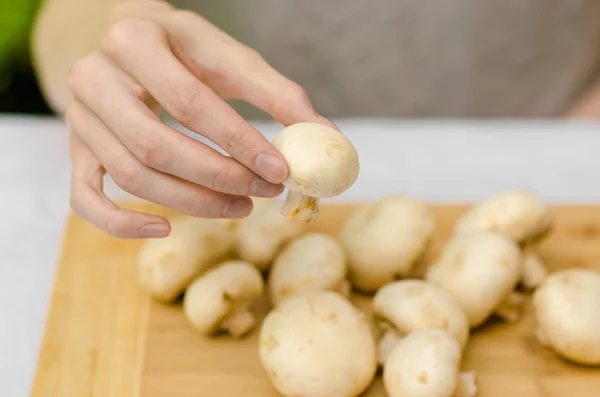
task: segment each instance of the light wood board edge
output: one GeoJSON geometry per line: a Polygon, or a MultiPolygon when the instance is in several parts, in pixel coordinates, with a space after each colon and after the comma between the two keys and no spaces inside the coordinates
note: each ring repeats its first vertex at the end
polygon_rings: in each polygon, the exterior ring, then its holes
{"type": "MultiPolygon", "coordinates": [[[[87,396],[138,397],[140,393],[147,329],[151,300],[134,281],[137,279],[135,266],[123,266],[123,263],[133,263],[140,240],[119,240],[100,233],[84,220],[72,214],[68,221],[54,284],[31,393],[31,397],[64,397],[87,396]]],[[[124,204],[129,208],[156,213],[156,209],[144,204],[124,204]]]]}

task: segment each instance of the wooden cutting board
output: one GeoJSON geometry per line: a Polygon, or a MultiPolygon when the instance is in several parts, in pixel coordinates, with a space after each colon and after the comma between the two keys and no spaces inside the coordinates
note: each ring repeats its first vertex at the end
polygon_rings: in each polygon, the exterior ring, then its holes
{"type": "MultiPolygon", "coordinates": [[[[76,216],[70,216],[59,265],[57,270],[52,300],[32,391],[32,397],[273,397],[278,395],[268,382],[258,359],[257,346],[257,329],[245,340],[234,340],[227,337],[205,338],[196,333],[186,322],[179,304],[168,306],[155,303],[137,286],[134,260],[140,241],[127,241],[110,238],[76,216]]],[[[473,332],[463,363],[463,368],[478,370],[479,397],[600,397],[600,369],[589,369],[566,363],[539,345],[534,338],[534,321],[529,300],[522,320],[516,324],[490,323],[473,332]]],[[[556,229],[542,247],[542,257],[551,269],[577,266],[600,269],[600,207],[560,207],[555,209],[558,221],[556,229]]],[[[465,207],[433,207],[438,223],[438,235],[427,258],[433,257],[449,234],[454,221],[465,207]]],[[[312,229],[333,234],[354,207],[349,206],[331,206],[322,208],[322,215],[312,229]]],[[[379,375],[365,395],[372,397],[385,396],[379,375]]],[[[164,209],[137,203],[126,207],[154,213],[169,214],[164,209]]],[[[368,309],[369,298],[354,296],[354,303],[368,309]]],[[[263,303],[259,310],[264,315],[267,306],[263,303]]]]}

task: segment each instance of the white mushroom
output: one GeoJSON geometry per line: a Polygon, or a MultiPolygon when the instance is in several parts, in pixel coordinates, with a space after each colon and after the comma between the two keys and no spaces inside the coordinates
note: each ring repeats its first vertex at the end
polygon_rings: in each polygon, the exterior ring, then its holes
{"type": "Polygon", "coordinates": [[[537,338],[542,344],[547,346],[560,356],[570,361],[591,366],[600,366],[600,271],[578,268],[572,268],[551,273],[536,290],[533,296],[533,301],[538,329],[537,338]]]}
{"type": "Polygon", "coordinates": [[[242,261],[232,260],[223,263],[207,272],[195,280],[187,289],[184,296],[183,308],[185,316],[190,323],[201,333],[208,336],[220,332],[226,332],[236,338],[241,338],[251,331],[255,324],[255,318],[251,310],[251,305],[260,298],[263,293],[264,287],[262,276],[258,270],[251,264],[242,261]]]}
{"type": "Polygon", "coordinates": [[[395,279],[408,277],[416,264],[425,252],[429,242],[433,236],[436,226],[434,216],[426,205],[410,197],[398,195],[391,195],[361,206],[353,212],[343,225],[339,233],[338,237],[344,249],[348,263],[350,281],[357,289],[366,292],[373,292],[395,279]]]}
{"type": "Polygon", "coordinates": [[[247,217],[240,221],[236,230],[236,249],[239,258],[253,264],[262,271],[267,270],[280,250],[287,241],[300,235],[305,232],[307,226],[304,222],[299,222],[287,219],[281,215],[281,202],[275,199],[253,199],[254,203],[254,208],[252,213],[247,217]]]}
{"type": "Polygon", "coordinates": [[[446,331],[438,329],[425,329],[415,331],[402,339],[393,350],[383,370],[383,380],[385,389],[389,397],[471,397],[477,394],[476,374],[474,371],[460,372],[462,356],[460,345],[452,335],[446,331]]]}
{"type": "Polygon", "coordinates": [[[313,291],[297,294],[285,300],[267,315],[262,325],[259,338],[259,357],[270,381],[280,394],[286,397],[354,397],[360,395],[370,384],[374,378],[377,367],[375,342],[366,316],[341,295],[331,291],[313,291]]]}
{"type": "Polygon", "coordinates": [[[477,327],[487,320],[494,311],[508,321],[516,321],[520,313],[519,309],[522,302],[519,295],[514,290],[522,274],[523,264],[519,247],[510,239],[500,234],[487,232],[454,236],[443,249],[437,261],[428,268],[425,279],[437,285],[447,291],[467,314],[471,328],[477,327]]]}
{"type": "Polygon", "coordinates": [[[555,220],[550,208],[538,195],[529,191],[516,189],[503,191],[487,198],[464,213],[456,223],[455,230],[457,234],[485,231],[500,233],[510,238],[518,244],[526,251],[522,286],[528,290],[532,290],[540,283],[547,273],[545,266],[535,251],[540,242],[548,235],[552,228],[555,220]]]}
{"type": "Polygon", "coordinates": [[[538,196],[531,192],[523,190],[508,190],[496,194],[489,197],[463,214],[456,223],[455,230],[457,234],[486,231],[499,233],[504,235],[519,244],[531,243],[537,241],[549,232],[553,226],[554,218],[550,209],[538,196]]]}
{"type": "Polygon", "coordinates": [[[171,234],[163,239],[144,240],[138,254],[137,259],[138,275],[140,282],[149,293],[157,300],[165,302],[171,302],[184,292],[193,279],[229,256],[233,253],[234,245],[234,230],[236,223],[218,219],[205,219],[185,216],[171,219],[171,234]]]}
{"type": "Polygon", "coordinates": [[[373,299],[373,310],[375,317],[385,331],[380,341],[379,348],[379,365],[384,365],[395,344],[404,336],[414,331],[422,329],[440,329],[447,330],[457,341],[463,350],[466,347],[470,331],[469,323],[466,314],[454,300],[451,295],[444,290],[428,282],[421,280],[411,279],[390,283],[378,290],[373,299]]]}
{"type": "Polygon", "coordinates": [[[539,254],[537,253],[535,249],[527,248],[523,250],[523,273],[521,283],[522,287],[527,290],[534,290],[545,278],[549,274],[546,266],[542,261],[539,254]]]}
{"type": "Polygon", "coordinates": [[[277,305],[283,300],[300,292],[318,290],[334,290],[347,297],[350,292],[350,286],[346,279],[347,269],[343,250],[337,239],[322,233],[308,233],[288,243],[276,259],[269,273],[268,290],[272,304],[277,305]]]}
{"type": "Polygon", "coordinates": [[[316,123],[302,122],[286,127],[275,137],[273,144],[279,151],[285,159],[289,168],[289,176],[282,184],[289,190],[281,212],[287,218],[310,222],[317,219],[319,211],[319,199],[335,197],[342,194],[353,185],[359,175],[359,164],[358,155],[352,144],[341,132],[334,128],[326,125],[316,123]]]}

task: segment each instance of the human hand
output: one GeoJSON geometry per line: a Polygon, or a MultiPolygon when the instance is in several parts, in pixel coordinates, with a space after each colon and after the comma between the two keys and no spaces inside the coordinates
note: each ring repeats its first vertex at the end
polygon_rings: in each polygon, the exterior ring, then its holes
{"type": "Polygon", "coordinates": [[[145,0],[125,3],[116,10],[115,22],[107,32],[99,51],[79,60],[70,71],[69,84],[73,98],[65,113],[65,119],[71,130],[72,183],[71,188],[71,206],[76,213],[111,235],[121,238],[165,237],[171,232],[169,222],[162,217],[121,209],[104,194],[102,180],[106,171],[123,190],[138,197],[193,216],[212,218],[238,218],[247,216],[252,210],[252,203],[248,196],[275,197],[283,191],[281,183],[286,177],[288,170],[284,159],[264,136],[250,125],[223,100],[230,98],[242,99],[265,111],[284,126],[303,121],[331,123],[316,113],[303,89],[277,72],[254,51],[236,41],[196,14],[175,9],[166,3],[145,0]],[[207,138],[231,155],[227,156],[165,125],[157,115],[162,107],[184,127],[207,138]]]}

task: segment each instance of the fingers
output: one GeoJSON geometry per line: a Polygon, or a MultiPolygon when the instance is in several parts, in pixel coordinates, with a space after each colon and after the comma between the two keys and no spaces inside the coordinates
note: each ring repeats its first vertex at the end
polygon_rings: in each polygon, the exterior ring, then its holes
{"type": "Polygon", "coordinates": [[[303,88],[277,71],[255,51],[236,41],[225,33],[196,14],[185,12],[173,12],[169,17],[157,18],[180,44],[172,45],[175,56],[198,78],[224,98],[235,98],[245,100],[269,114],[277,121],[286,126],[299,122],[317,122],[335,127],[331,122],[316,112],[303,88]]]}
{"type": "Polygon", "coordinates": [[[281,155],[265,137],[249,124],[213,91],[201,82],[173,55],[164,30],[157,24],[144,20],[124,20],[115,25],[103,43],[103,52],[142,86],[146,88],[168,113],[185,127],[202,135],[211,140],[248,168],[271,183],[278,184],[285,180],[288,172],[287,165],[281,155]]]}
{"type": "Polygon", "coordinates": [[[227,194],[272,197],[281,194],[283,187],[279,184],[272,184],[257,175],[231,157],[227,157],[207,146],[167,126],[146,107],[143,102],[148,103],[149,94],[139,85],[101,54],[97,53],[81,60],[73,69],[70,76],[70,85],[75,97],[89,109],[94,112],[140,162],[149,167],[157,170],[227,194]]]}
{"type": "Polygon", "coordinates": [[[102,192],[104,170],[92,152],[76,138],[71,136],[72,181],[71,186],[71,206],[74,212],[111,236],[119,238],[159,238],[168,236],[170,232],[170,226],[167,220],[158,216],[120,209],[102,192]]]}
{"type": "Polygon", "coordinates": [[[252,202],[248,197],[227,195],[180,179],[157,171],[146,166],[139,162],[96,116],[78,101],[74,101],[69,106],[65,115],[67,122],[76,136],[93,152],[109,174],[122,189],[138,197],[193,216],[209,218],[239,218],[247,216],[252,211],[252,202]]]}
{"type": "Polygon", "coordinates": [[[280,74],[259,55],[251,52],[245,63],[235,61],[234,65],[246,65],[246,67],[237,69],[236,79],[239,88],[237,97],[250,103],[269,114],[277,121],[286,126],[300,122],[314,122],[328,125],[336,128],[332,122],[317,113],[313,107],[305,90],[299,85],[280,74]]]}

